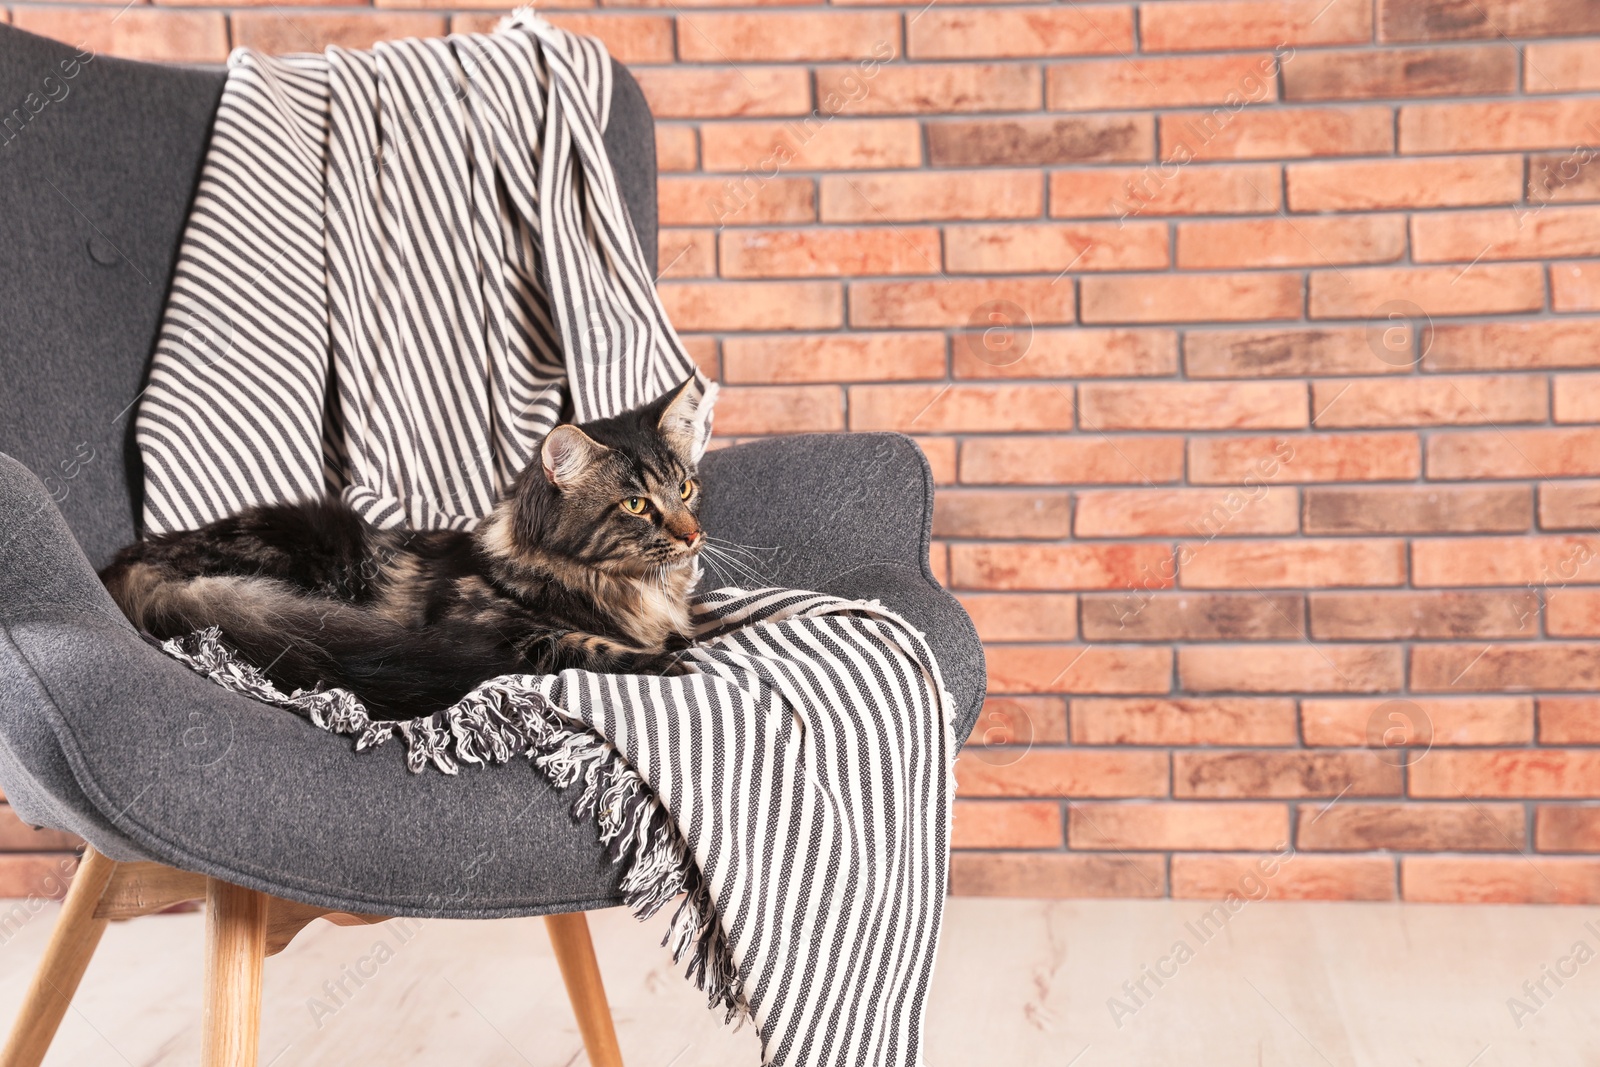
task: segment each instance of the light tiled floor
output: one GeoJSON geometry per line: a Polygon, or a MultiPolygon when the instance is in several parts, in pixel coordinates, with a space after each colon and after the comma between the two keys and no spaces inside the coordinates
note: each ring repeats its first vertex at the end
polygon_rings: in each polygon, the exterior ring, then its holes
{"type": "MultiPolygon", "coordinates": [[[[1298,1066],[1559,1067],[1600,1064],[1600,909],[1252,902],[1222,922],[1201,902],[1044,902],[952,900],[928,1020],[927,1067],[1298,1066]],[[1148,967],[1171,974],[1134,997],[1123,989],[1148,967]],[[1548,997],[1536,989],[1546,966],[1571,976],[1544,982],[1548,997]],[[1516,996],[1530,1010],[1514,1016],[1508,1001],[1516,996]]],[[[267,967],[262,1064],[338,1067],[441,1065],[572,1067],[586,1063],[540,920],[483,923],[435,921],[352,929],[316,924],[267,967]]],[[[111,927],[56,1043],[49,1065],[164,1065],[197,1063],[202,932],[200,915],[156,916],[111,927]]],[[[660,929],[615,910],[590,917],[629,1067],[755,1067],[759,1057],[754,1033],[724,1029],[656,947],[660,929]]],[[[55,917],[46,907],[0,945],[0,1014],[10,1019],[55,917]]]]}

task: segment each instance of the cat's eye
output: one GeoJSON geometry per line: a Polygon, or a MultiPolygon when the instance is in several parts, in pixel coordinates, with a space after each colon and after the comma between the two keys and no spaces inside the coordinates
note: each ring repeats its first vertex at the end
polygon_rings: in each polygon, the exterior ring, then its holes
{"type": "Polygon", "coordinates": [[[680,487],[680,495],[683,500],[688,500],[693,494],[696,486],[693,479],[686,479],[680,487]]]}
{"type": "Polygon", "coordinates": [[[645,498],[635,496],[624,499],[621,503],[622,508],[631,514],[638,515],[645,513],[647,505],[645,498]]]}

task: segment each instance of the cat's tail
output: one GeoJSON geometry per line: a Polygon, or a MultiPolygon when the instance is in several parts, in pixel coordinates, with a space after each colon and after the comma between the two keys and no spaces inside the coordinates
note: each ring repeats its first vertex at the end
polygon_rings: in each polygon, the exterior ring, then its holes
{"type": "Polygon", "coordinates": [[[120,560],[101,575],[115,600],[135,626],[163,640],[213,626],[219,627],[225,641],[284,690],[336,687],[352,689],[375,718],[410,718],[447,707],[465,695],[476,681],[511,668],[503,650],[479,640],[452,641],[444,633],[412,630],[357,605],[309,595],[275,579],[232,576],[177,577],[157,563],[120,560]]]}

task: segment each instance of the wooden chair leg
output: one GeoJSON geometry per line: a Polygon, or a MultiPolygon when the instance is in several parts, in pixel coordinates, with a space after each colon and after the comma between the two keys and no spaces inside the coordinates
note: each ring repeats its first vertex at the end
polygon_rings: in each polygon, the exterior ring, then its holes
{"type": "Polygon", "coordinates": [[[575,913],[546,915],[546,924],[592,1067],[622,1067],[622,1061],[609,1006],[606,997],[585,914],[575,913]]]}
{"type": "Polygon", "coordinates": [[[109,920],[95,916],[96,908],[117,864],[90,847],[84,854],[68,890],[58,922],[25,997],[23,1005],[0,1057],[0,1067],[38,1067],[45,1055],[109,920]]]}
{"type": "Polygon", "coordinates": [[[268,895],[212,878],[207,883],[205,1007],[203,1025],[203,1067],[256,1067],[258,1056],[263,969],[269,908],[268,895]]]}

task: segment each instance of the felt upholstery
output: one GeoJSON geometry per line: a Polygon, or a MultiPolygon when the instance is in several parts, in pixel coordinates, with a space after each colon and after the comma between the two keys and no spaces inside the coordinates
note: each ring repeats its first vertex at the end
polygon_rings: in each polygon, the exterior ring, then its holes
{"type": "MultiPolygon", "coordinates": [[[[616,904],[619,871],[603,856],[592,821],[571,816],[571,801],[525,764],[410,774],[398,743],[365,755],[288,713],[224,691],[142,641],[94,577],[94,568],[133,536],[140,475],[128,427],[148,356],[222,75],[95,58],[0,151],[0,206],[21,230],[0,249],[0,531],[0,783],[21,818],[78,833],[114,859],[152,858],[295,899],[342,909],[466,917],[547,913],[616,904]]],[[[750,564],[768,583],[880,600],[925,630],[959,710],[958,739],[972,729],[985,687],[982,653],[971,623],[926,567],[933,489],[926,462],[911,440],[894,434],[791,437],[715,451],[704,460],[705,524],[711,535],[748,546],[750,564]]],[[[635,82],[621,71],[607,139],[648,258],[656,255],[652,122],[635,82]]],[[[74,50],[0,25],[0,103],[25,99],[74,50]]],[[[748,574],[713,575],[744,584],[748,574]]]]}

